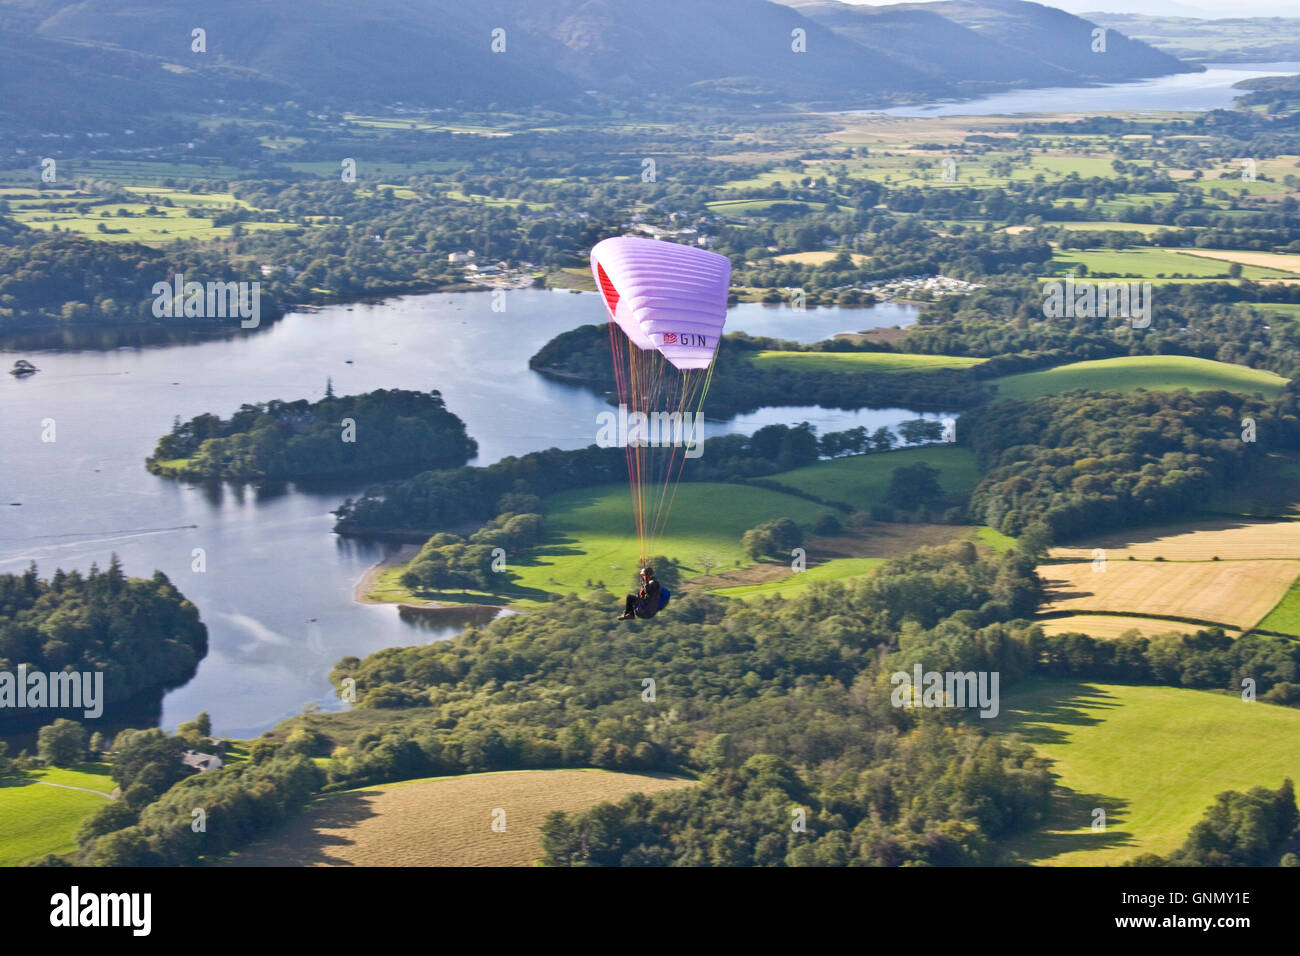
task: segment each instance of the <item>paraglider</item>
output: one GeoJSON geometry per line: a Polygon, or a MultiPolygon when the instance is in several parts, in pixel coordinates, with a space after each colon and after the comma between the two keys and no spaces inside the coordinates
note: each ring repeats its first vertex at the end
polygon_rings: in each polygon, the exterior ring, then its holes
{"type": "Polygon", "coordinates": [[[592,272],[607,309],[614,377],[620,409],[620,444],[624,447],[641,565],[645,565],[667,520],[686,458],[698,457],[702,449],[703,404],[724,326],[732,265],[727,257],[695,247],[638,237],[614,237],[598,243],[591,251],[592,272]]]}
{"type": "Polygon", "coordinates": [[[652,617],[666,606],[671,594],[655,577],[653,569],[647,566],[642,568],[639,574],[641,586],[636,593],[626,595],[624,611],[618,619],[626,620],[636,617],[647,619],[652,617]]]}

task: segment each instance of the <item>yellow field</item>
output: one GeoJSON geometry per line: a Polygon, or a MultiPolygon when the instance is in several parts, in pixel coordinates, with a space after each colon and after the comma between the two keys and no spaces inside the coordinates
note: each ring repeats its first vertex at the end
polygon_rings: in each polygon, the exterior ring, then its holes
{"type": "Polygon", "coordinates": [[[596,770],[543,770],[486,773],[416,780],[361,789],[321,798],[276,834],[229,861],[230,866],[530,866],[540,858],[539,833],[547,815],[553,811],[577,812],[606,801],[617,801],[634,792],[650,793],[692,785],[693,780],[665,775],[618,773],[596,770]],[[504,811],[504,832],[493,830],[494,812],[504,811]]]}
{"type": "MultiPolygon", "coordinates": [[[[1112,639],[1120,637],[1132,629],[1147,637],[1173,632],[1188,634],[1193,634],[1201,628],[1178,621],[1115,615],[1074,614],[1067,617],[1047,619],[1039,622],[1044,633],[1050,635],[1072,632],[1083,633],[1097,639],[1112,639]]],[[[1235,638],[1240,635],[1240,630],[1224,628],[1228,635],[1235,638]]]]}
{"type": "Polygon", "coordinates": [[[1041,565],[1037,570],[1048,590],[1044,611],[1139,613],[1190,618],[1243,628],[1255,625],[1275,607],[1300,572],[1300,560],[1254,560],[1186,562],[1119,561],[1110,553],[1104,571],[1094,571],[1091,561],[1041,565]]]}
{"type": "Polygon", "coordinates": [[[1132,557],[1138,560],[1150,560],[1160,556],[1169,561],[1209,561],[1216,557],[1222,560],[1300,559],[1300,521],[1245,522],[1238,520],[1200,522],[1155,530],[1147,534],[1131,531],[1099,536],[1083,546],[1057,547],[1050,552],[1051,558],[1067,560],[1092,560],[1094,547],[1104,549],[1109,564],[1132,557]]]}
{"type": "MultiPolygon", "coordinates": [[[[790,253],[774,256],[772,261],[781,262],[792,262],[820,266],[834,259],[839,253],[835,251],[813,251],[790,253]]],[[[861,265],[869,261],[872,257],[859,253],[850,253],[851,259],[855,265],[861,265]]]]}
{"type": "Polygon", "coordinates": [[[1208,258],[1292,272],[1300,272],[1300,255],[1247,251],[1191,249],[1184,248],[1163,250],[1208,258]]]}

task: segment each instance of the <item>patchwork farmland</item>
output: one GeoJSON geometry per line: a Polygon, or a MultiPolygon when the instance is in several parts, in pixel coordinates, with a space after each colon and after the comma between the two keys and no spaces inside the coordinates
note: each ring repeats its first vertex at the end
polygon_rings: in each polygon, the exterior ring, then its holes
{"type": "Polygon", "coordinates": [[[1096,637],[1116,637],[1133,627],[1145,634],[1196,630],[1189,623],[1219,624],[1235,632],[1254,627],[1289,634],[1295,629],[1285,604],[1300,576],[1300,522],[1224,519],[1101,535],[1089,541],[1054,548],[1038,571],[1049,591],[1043,612],[1059,615],[1042,621],[1047,634],[1078,630],[1096,637]],[[1104,556],[1104,566],[1095,562],[1104,556]]]}

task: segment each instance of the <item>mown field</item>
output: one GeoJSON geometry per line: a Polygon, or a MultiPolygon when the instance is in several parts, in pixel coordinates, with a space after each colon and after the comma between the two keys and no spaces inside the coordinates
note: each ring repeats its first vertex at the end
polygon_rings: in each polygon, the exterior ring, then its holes
{"type": "Polygon", "coordinates": [[[1122,561],[1109,557],[1102,571],[1094,570],[1092,562],[1048,563],[1037,567],[1048,593],[1043,612],[1067,611],[1077,613],[1101,611],[1188,619],[1239,628],[1255,627],[1279,602],[1300,573],[1300,560],[1255,560],[1179,562],[1122,561]]]}
{"type": "Polygon", "coordinates": [[[1140,388],[1156,391],[1170,391],[1185,388],[1194,391],[1218,389],[1249,394],[1259,393],[1268,398],[1276,398],[1289,380],[1267,371],[1195,357],[1162,355],[1158,356],[1130,356],[1075,363],[991,380],[1000,399],[1031,399],[1078,389],[1105,391],[1129,391],[1140,388]]]}
{"type": "Polygon", "coordinates": [[[1255,786],[1278,787],[1285,777],[1300,778],[1300,710],[1242,700],[1232,695],[1178,688],[1035,680],[1003,694],[1001,715],[988,721],[991,730],[1019,733],[1039,754],[1050,759],[1060,791],[1049,827],[1012,844],[1024,861],[1038,865],[1115,866],[1143,852],[1166,854],[1180,846],[1218,793],[1230,789],[1247,790],[1255,786]],[[1106,832],[1091,830],[1095,808],[1106,811],[1106,832]]]}
{"type": "Polygon", "coordinates": [[[0,866],[19,866],[49,854],[66,854],[76,849],[75,834],[81,823],[107,801],[109,795],[116,785],[110,777],[105,764],[85,764],[75,768],[49,768],[9,775],[0,779],[0,866]]]}
{"type": "MultiPolygon", "coordinates": [[[[835,259],[840,254],[833,250],[825,250],[821,251],[810,251],[789,253],[773,256],[773,261],[780,262],[792,262],[817,266],[823,265],[835,259]]],[[[871,260],[871,256],[859,253],[850,253],[850,258],[855,265],[862,265],[871,260]]]]}
{"type": "Polygon", "coordinates": [[[237,855],[229,866],[531,866],[540,859],[539,830],[551,811],[575,812],[637,792],[652,793],[693,785],[692,779],[658,774],[617,773],[599,770],[541,770],[486,773],[415,780],[366,788],[323,797],[270,838],[237,855]],[[500,820],[504,810],[504,832],[493,830],[494,819],[500,820]]]}
{"type": "MultiPolygon", "coordinates": [[[[1065,633],[1083,633],[1098,639],[1115,639],[1134,629],[1146,637],[1173,632],[1185,634],[1195,634],[1201,627],[1173,620],[1117,615],[1089,614],[1074,614],[1065,617],[1044,619],[1039,622],[1044,633],[1050,635],[1065,633]]],[[[1240,630],[1224,628],[1229,636],[1236,637],[1240,635],[1240,630]]]]}
{"type": "Polygon", "coordinates": [[[986,361],[982,358],[905,353],[871,352],[798,352],[767,350],[759,352],[750,359],[753,365],[760,367],[835,373],[885,373],[968,368],[986,361]]]}
{"type": "Polygon", "coordinates": [[[1055,547],[1049,552],[1052,559],[1073,560],[1092,560],[1094,548],[1104,548],[1108,562],[1124,561],[1131,557],[1139,561],[1150,561],[1159,558],[1169,561],[1251,560],[1300,558],[1300,521],[1281,521],[1259,522],[1228,520],[1208,520],[1180,523],[1099,535],[1087,542],[1055,547]]]}

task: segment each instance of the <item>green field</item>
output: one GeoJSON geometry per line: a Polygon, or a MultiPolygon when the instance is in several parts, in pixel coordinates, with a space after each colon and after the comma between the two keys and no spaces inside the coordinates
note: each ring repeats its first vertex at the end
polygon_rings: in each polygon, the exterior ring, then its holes
{"type": "MultiPolygon", "coordinates": [[[[566,492],[546,499],[546,519],[551,541],[533,550],[522,563],[511,565],[516,586],[535,592],[587,592],[587,580],[604,583],[606,589],[620,595],[632,585],[639,559],[627,485],[619,484],[566,492]]],[[[750,564],[740,547],[743,533],[765,520],[786,516],[805,527],[827,507],[800,498],[765,489],[731,484],[682,482],[678,487],[665,534],[651,546],[653,552],[678,560],[686,574],[703,573],[700,555],[712,554],[717,571],[750,564]]]]}
{"type": "Polygon", "coordinates": [[[1257,310],[1264,313],[1274,313],[1282,315],[1292,319],[1300,319],[1300,303],[1278,303],[1256,302],[1257,303],[1249,303],[1257,310]]]}
{"type": "Polygon", "coordinates": [[[0,866],[17,866],[51,853],[62,854],[76,849],[75,833],[82,822],[106,802],[107,795],[116,785],[106,773],[107,767],[102,764],[84,764],[75,769],[51,768],[13,774],[0,779],[0,866]],[[82,787],[97,793],[71,789],[66,787],[82,787]]]}
{"type": "Polygon", "coordinates": [[[1117,221],[1104,220],[1100,221],[1043,221],[1043,227],[1059,227],[1071,231],[1105,231],[1134,232],[1146,235],[1152,234],[1169,227],[1154,224],[1136,223],[1117,221]]]}
{"type": "Polygon", "coordinates": [[[170,187],[152,186],[126,186],[125,190],[138,196],[135,202],[108,201],[99,196],[50,190],[31,198],[32,194],[24,192],[10,203],[13,218],[33,229],[70,232],[107,242],[138,242],[159,245],[178,239],[210,240],[230,237],[233,225],[214,226],[213,217],[238,209],[250,212],[255,218],[240,224],[245,231],[290,229],[296,223],[275,221],[278,215],[272,210],[258,210],[227,192],[196,193],[170,187]],[[190,216],[191,210],[201,213],[200,217],[190,216]]]}
{"type": "Polygon", "coordinates": [[[989,547],[996,553],[1002,553],[1009,550],[1015,546],[1016,542],[1014,538],[986,525],[977,527],[975,534],[975,539],[978,544],[989,547]]]}
{"type": "Polygon", "coordinates": [[[738,598],[782,596],[789,597],[816,582],[832,580],[845,580],[868,574],[888,559],[882,558],[839,558],[829,560],[783,579],[760,584],[735,586],[716,589],[714,593],[727,597],[738,598]]]}
{"type": "MultiPolygon", "coordinates": [[[[620,483],[565,492],[545,499],[547,542],[509,561],[507,580],[497,591],[408,592],[400,586],[401,566],[382,572],[371,592],[389,602],[436,600],[447,603],[509,603],[526,606],[547,600],[550,593],[607,591],[621,596],[632,585],[639,557],[627,485],[620,483]]],[[[652,552],[678,560],[686,578],[704,573],[702,556],[711,556],[711,572],[718,573],[753,564],[740,548],[743,533],[763,521],[788,516],[807,531],[815,517],[830,510],[826,505],[773,490],[735,484],[685,482],[679,483],[665,532],[652,546],[652,552]]],[[[940,470],[940,484],[948,494],[969,493],[979,478],[971,452],[955,446],[933,446],[830,460],[775,475],[770,479],[829,500],[844,501],[862,510],[882,501],[894,468],[924,460],[940,470]]],[[[830,567],[800,582],[782,581],[740,588],[744,592],[802,587],[821,578],[853,576],[871,569],[876,558],[844,558],[817,567],[830,567]]]]}
{"type": "Polygon", "coordinates": [[[984,358],[906,353],[876,352],[800,352],[765,350],[757,353],[750,361],[757,367],[836,373],[884,373],[966,368],[985,362],[984,358]]]}
{"type": "MultiPolygon", "coordinates": [[[[1064,274],[1084,264],[1090,277],[1108,276],[1153,279],[1178,275],[1199,279],[1218,279],[1227,276],[1231,262],[1182,253],[1175,250],[1141,247],[1122,250],[1081,250],[1058,251],[1054,258],[1059,273],[1064,274]]],[[[1248,279],[1295,277],[1295,273],[1280,269],[1243,264],[1242,277],[1248,279]]]]}
{"type": "Polygon", "coordinates": [[[1300,577],[1291,586],[1279,604],[1256,626],[1260,629],[1293,635],[1300,637],[1300,577]]]}
{"type": "Polygon", "coordinates": [[[1180,846],[1218,792],[1247,789],[1255,786],[1278,787],[1286,777],[1300,777],[1300,710],[1257,702],[1247,703],[1232,695],[1170,687],[1112,685],[1089,682],[1033,681],[1005,694],[1000,715],[987,721],[996,732],[1018,733],[1052,764],[1051,769],[1063,791],[1050,824],[1041,831],[1016,841],[1014,848],[1027,862],[1050,865],[1115,865],[1146,851],[1165,855],[1180,846]],[[1105,810],[1107,831],[1092,832],[1093,809],[1105,810]]]}
{"type": "Polygon", "coordinates": [[[945,493],[951,495],[967,495],[973,490],[980,477],[973,455],[964,447],[949,445],[935,445],[880,454],[863,455],[829,460],[772,476],[772,480],[813,494],[826,500],[844,502],[859,510],[868,510],[872,504],[882,503],[894,469],[923,461],[939,470],[939,484],[945,493]]]}
{"type": "Polygon", "coordinates": [[[829,210],[833,212],[847,211],[847,207],[829,206],[823,202],[792,199],[745,199],[741,200],[719,200],[706,203],[710,211],[722,215],[759,215],[769,212],[773,206],[788,206],[801,205],[815,211],[829,210]]]}
{"type": "Polygon", "coordinates": [[[1258,392],[1271,399],[1280,394],[1287,380],[1270,372],[1196,357],[1162,355],[1158,356],[1129,356],[1070,364],[993,380],[999,399],[1031,399],[1081,388],[1102,391],[1127,391],[1139,388],[1162,391],[1184,388],[1194,391],[1217,389],[1252,394],[1258,392]]]}

